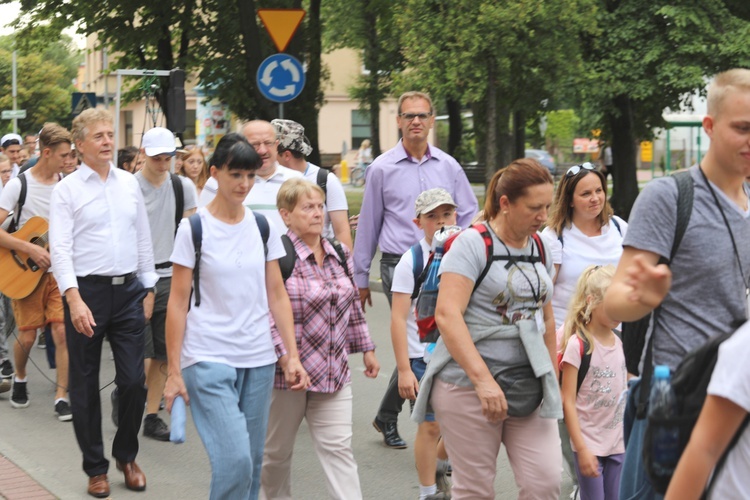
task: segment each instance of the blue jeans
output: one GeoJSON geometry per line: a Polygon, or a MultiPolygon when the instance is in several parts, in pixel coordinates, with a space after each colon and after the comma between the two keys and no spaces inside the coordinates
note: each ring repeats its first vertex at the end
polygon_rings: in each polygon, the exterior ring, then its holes
{"type": "Polygon", "coordinates": [[[624,417],[624,435],[626,451],[622,467],[619,496],[621,500],[661,500],[664,496],[655,492],[647,475],[642,458],[647,419],[636,419],[636,412],[641,388],[640,379],[629,382],[629,392],[624,417]]]}
{"type": "Polygon", "coordinates": [[[184,369],[182,373],[190,399],[190,409],[196,427],[210,460],[212,471],[209,499],[224,500],[256,500],[259,494],[262,463],[275,369],[275,364],[253,368],[234,368],[221,363],[201,362],[184,369]]]}

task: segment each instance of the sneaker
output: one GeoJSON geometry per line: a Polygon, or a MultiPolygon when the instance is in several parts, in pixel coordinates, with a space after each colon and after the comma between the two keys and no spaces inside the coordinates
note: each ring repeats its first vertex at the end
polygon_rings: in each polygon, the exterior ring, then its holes
{"type": "Polygon", "coordinates": [[[452,498],[451,497],[450,493],[447,493],[439,491],[437,493],[429,495],[425,497],[425,500],[449,500],[452,498]]]}
{"type": "Polygon", "coordinates": [[[144,420],[144,428],[143,435],[161,441],[169,441],[170,437],[170,431],[166,423],[156,415],[149,415],[144,420]]]}
{"type": "Polygon", "coordinates": [[[451,482],[447,475],[447,471],[449,466],[447,461],[439,460],[437,465],[435,477],[436,479],[436,484],[438,492],[450,494],[451,488],[451,482]]]}
{"type": "Polygon", "coordinates": [[[111,418],[113,423],[116,428],[119,424],[119,394],[116,387],[111,394],[111,403],[112,407],[111,418]]]}
{"type": "Polygon", "coordinates": [[[0,380],[0,393],[4,393],[9,391],[10,390],[12,386],[11,379],[9,378],[3,378],[1,379],[0,380]]]}
{"type": "Polygon", "coordinates": [[[28,395],[26,382],[18,382],[14,380],[12,386],[12,394],[10,402],[13,408],[25,408],[29,406],[30,402],[28,395]]]}
{"type": "Polygon", "coordinates": [[[38,337],[37,343],[37,347],[41,349],[46,349],[46,338],[43,330],[40,335],[38,337]]]}
{"type": "Polygon", "coordinates": [[[64,400],[60,400],[54,405],[55,413],[59,421],[64,422],[72,420],[72,414],[70,406],[68,402],[64,400]]]}
{"type": "Polygon", "coordinates": [[[14,370],[10,360],[5,358],[0,365],[0,377],[5,378],[10,378],[14,374],[14,370]]]}

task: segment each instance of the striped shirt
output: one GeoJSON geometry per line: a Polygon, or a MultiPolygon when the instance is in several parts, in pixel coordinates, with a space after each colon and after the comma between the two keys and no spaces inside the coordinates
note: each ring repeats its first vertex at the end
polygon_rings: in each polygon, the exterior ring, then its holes
{"type": "MultiPolygon", "coordinates": [[[[347,358],[349,354],[375,350],[375,345],[371,340],[357,291],[341,264],[337,253],[327,239],[321,239],[325,253],[322,269],[317,265],[314,254],[307,245],[289,230],[288,235],[294,244],[297,256],[294,269],[286,284],[293,311],[296,341],[301,361],[311,380],[310,392],[334,393],[352,381],[347,358]]],[[[274,388],[287,389],[283,373],[277,364],[274,388]]],[[[272,328],[277,355],[281,356],[284,352],[280,336],[274,324],[272,328]]],[[[349,250],[343,246],[347,259],[347,264],[351,274],[352,262],[349,250]]]]}

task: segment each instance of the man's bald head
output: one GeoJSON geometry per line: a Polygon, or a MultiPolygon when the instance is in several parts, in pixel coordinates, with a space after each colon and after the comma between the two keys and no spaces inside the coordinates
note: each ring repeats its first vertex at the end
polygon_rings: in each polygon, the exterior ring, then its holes
{"type": "Polygon", "coordinates": [[[277,149],[278,143],[275,129],[271,123],[263,120],[253,120],[244,124],[242,128],[242,133],[259,155],[263,161],[262,166],[258,169],[257,174],[266,179],[275,172],[277,157],[277,149]]]}

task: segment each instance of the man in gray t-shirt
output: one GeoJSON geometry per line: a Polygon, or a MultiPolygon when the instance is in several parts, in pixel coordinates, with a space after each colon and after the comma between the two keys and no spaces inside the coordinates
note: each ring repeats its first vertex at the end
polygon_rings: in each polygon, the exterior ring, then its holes
{"type": "MultiPolygon", "coordinates": [[[[700,166],[694,166],[690,171],[694,187],[693,207],[685,234],[670,266],[658,265],[659,257],[669,258],[675,234],[677,214],[677,187],[673,179],[661,179],[650,182],[636,201],[631,214],[622,257],[604,303],[607,314],[614,320],[632,321],[642,318],[661,305],[653,335],[653,365],[667,364],[673,371],[688,352],[704,343],[708,338],[731,331],[748,316],[748,285],[750,281],[750,254],[746,251],[750,238],[750,205],[745,178],[750,176],[750,152],[748,146],[748,118],[750,114],[750,70],[738,69],[718,74],[708,89],[708,113],[703,120],[703,127],[712,142],[700,166]]],[[[619,497],[624,500],[657,498],[646,476],[641,457],[646,421],[636,419],[625,432],[627,439],[619,497]]],[[[628,399],[626,414],[634,414],[635,396],[628,399]]],[[[643,373],[653,367],[643,367],[643,373]]]]}
{"type": "MultiPolygon", "coordinates": [[[[169,441],[169,428],[158,416],[159,407],[166,380],[167,364],[165,337],[166,309],[171,286],[172,264],[169,259],[172,253],[176,229],[177,207],[175,190],[170,172],[171,162],[175,152],[175,142],[172,132],[164,128],[156,127],[145,133],[143,139],[143,150],[146,160],[144,168],[135,175],[142,191],[150,226],[156,272],[159,278],[155,288],[153,311],[150,322],[147,326],[145,340],[145,358],[151,360],[147,365],[146,382],[148,390],[144,426],[144,435],[162,441],[169,441]]],[[[197,208],[197,191],[191,180],[185,177],[176,177],[182,185],[182,190],[184,203],[182,217],[189,217],[197,208]]]]}

